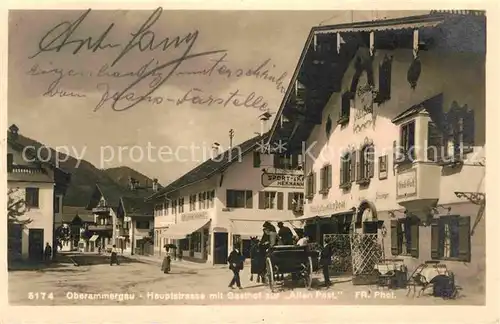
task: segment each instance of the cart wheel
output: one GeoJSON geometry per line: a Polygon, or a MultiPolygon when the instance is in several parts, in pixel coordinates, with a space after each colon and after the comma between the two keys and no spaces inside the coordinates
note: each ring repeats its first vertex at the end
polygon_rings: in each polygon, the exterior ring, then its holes
{"type": "Polygon", "coordinates": [[[313,268],[312,259],[309,255],[307,262],[306,269],[304,270],[304,274],[305,288],[310,289],[312,285],[312,280],[313,268]]]}
{"type": "Polygon", "coordinates": [[[266,260],[266,271],[267,279],[271,292],[275,292],[276,284],[274,277],[274,273],[272,263],[270,258],[268,257],[266,260]]]}

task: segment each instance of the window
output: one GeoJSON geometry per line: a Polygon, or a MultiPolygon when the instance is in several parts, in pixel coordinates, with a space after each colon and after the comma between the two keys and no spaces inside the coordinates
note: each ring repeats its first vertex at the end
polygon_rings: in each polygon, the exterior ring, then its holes
{"type": "Polygon", "coordinates": [[[386,155],[379,157],[379,179],[382,180],[387,179],[388,175],[388,156],[386,155]]]}
{"type": "Polygon", "coordinates": [[[347,188],[351,186],[352,181],[354,181],[354,170],[353,166],[355,163],[356,154],[353,152],[347,152],[341,157],[340,166],[340,188],[347,188]]]}
{"type": "Polygon", "coordinates": [[[204,209],[208,208],[208,194],[207,192],[203,192],[202,195],[203,203],[203,207],[204,209]]]}
{"type": "Polygon", "coordinates": [[[8,172],[12,172],[13,168],[13,155],[12,153],[8,153],[7,156],[7,170],[8,172]]]}
{"type": "Polygon", "coordinates": [[[199,193],[198,196],[198,205],[200,210],[203,209],[204,209],[204,204],[203,197],[202,193],[199,193]]]}
{"type": "Polygon", "coordinates": [[[296,169],[298,166],[299,155],[284,154],[274,154],[273,157],[273,166],[274,168],[283,169],[296,169]]]}
{"type": "Polygon", "coordinates": [[[172,214],[177,214],[177,200],[172,200],[172,207],[171,205],[172,214]]]}
{"type": "Polygon", "coordinates": [[[164,204],[164,215],[168,215],[169,213],[170,204],[170,200],[166,200],[164,204]]]}
{"type": "Polygon", "coordinates": [[[33,208],[38,208],[39,206],[39,188],[35,188],[27,187],[25,191],[25,199],[26,207],[33,208]]]}
{"type": "Polygon", "coordinates": [[[208,202],[209,208],[213,208],[214,206],[215,190],[212,190],[208,192],[208,202]]]}
{"type": "Polygon", "coordinates": [[[320,189],[319,193],[323,194],[327,194],[332,184],[332,169],[331,165],[325,165],[320,171],[320,189]]]}
{"type": "Polygon", "coordinates": [[[470,216],[465,216],[451,215],[449,216],[442,216],[437,219],[433,219],[431,226],[431,255],[432,259],[445,259],[462,261],[466,262],[470,262],[471,256],[470,233],[470,216]]]}
{"type": "Polygon", "coordinates": [[[341,98],[341,109],[339,118],[338,123],[339,124],[343,125],[349,123],[352,94],[348,91],[343,94],[341,98]]]}
{"type": "Polygon", "coordinates": [[[261,165],[261,157],[260,152],[256,151],[254,151],[253,154],[253,167],[255,168],[259,168],[261,165]]]}
{"type": "Polygon", "coordinates": [[[306,196],[308,199],[312,199],[314,197],[315,189],[315,173],[311,173],[307,176],[306,181],[306,196]]]}
{"type": "Polygon", "coordinates": [[[60,208],[61,198],[60,196],[55,196],[54,203],[54,213],[58,213],[60,212],[60,208]]]}
{"type": "Polygon", "coordinates": [[[292,192],[288,193],[288,210],[299,211],[303,211],[304,197],[304,193],[300,192],[292,192]]]}
{"type": "Polygon", "coordinates": [[[192,249],[194,252],[201,253],[202,249],[202,233],[200,232],[194,232],[193,234],[192,232],[191,239],[192,249]]]}
{"type": "Polygon", "coordinates": [[[190,204],[189,210],[192,211],[196,210],[196,204],[197,196],[195,193],[194,195],[190,195],[189,198],[189,206],[190,204]]]}
{"type": "Polygon", "coordinates": [[[253,199],[253,195],[251,190],[227,190],[226,193],[226,207],[231,208],[253,208],[252,199],[253,199]]]}
{"type": "Polygon", "coordinates": [[[184,212],[184,197],[178,199],[179,211],[177,212],[182,213],[184,212]]]}
{"type": "Polygon", "coordinates": [[[263,191],[259,192],[259,209],[274,209],[283,210],[283,193],[281,192],[269,191],[263,191]]]}
{"type": "Polygon", "coordinates": [[[154,214],[155,216],[159,216],[161,215],[161,211],[163,207],[161,204],[155,204],[154,209],[154,214]]]}
{"type": "Polygon", "coordinates": [[[149,229],[149,221],[136,221],[136,228],[139,229],[149,229]]]}
{"type": "Polygon", "coordinates": [[[397,154],[397,163],[413,162],[415,159],[415,119],[409,122],[400,126],[400,147],[396,154],[397,154]]]}
{"type": "Polygon", "coordinates": [[[406,255],[418,258],[419,254],[419,226],[417,221],[412,218],[407,217],[396,220],[391,220],[391,253],[394,255],[406,255]]]}
{"type": "Polygon", "coordinates": [[[358,160],[356,164],[356,182],[360,184],[364,184],[369,183],[370,179],[374,176],[374,158],[375,160],[374,151],[374,146],[371,144],[362,146],[364,147],[359,151],[359,155],[358,160]]]}

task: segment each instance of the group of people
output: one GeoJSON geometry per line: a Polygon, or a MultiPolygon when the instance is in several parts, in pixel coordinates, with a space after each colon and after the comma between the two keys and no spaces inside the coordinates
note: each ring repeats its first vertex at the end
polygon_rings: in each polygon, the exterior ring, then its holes
{"type": "MultiPolygon", "coordinates": [[[[286,227],[283,222],[278,222],[278,232],[276,229],[270,222],[266,221],[263,225],[263,234],[259,243],[261,247],[266,250],[276,245],[292,245],[307,246],[309,242],[308,236],[304,235],[298,235],[301,237],[294,237],[294,236],[290,228],[286,227]]],[[[238,246],[235,245],[228,257],[229,268],[232,272],[233,276],[229,284],[230,288],[234,289],[234,285],[241,289],[240,271],[243,270],[244,262],[244,258],[238,246]]],[[[330,286],[329,267],[333,254],[332,246],[328,243],[326,243],[320,252],[320,263],[324,277],[325,286],[330,286]]]]}

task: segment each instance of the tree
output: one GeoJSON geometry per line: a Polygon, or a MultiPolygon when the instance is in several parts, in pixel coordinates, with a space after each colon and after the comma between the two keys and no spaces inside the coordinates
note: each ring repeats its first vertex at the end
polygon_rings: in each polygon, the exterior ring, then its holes
{"type": "Polygon", "coordinates": [[[57,228],[56,227],[55,236],[57,245],[61,245],[62,247],[62,243],[69,242],[71,239],[71,230],[69,226],[65,225],[62,225],[57,228]]]}
{"type": "Polygon", "coordinates": [[[7,209],[8,215],[8,225],[15,224],[22,225],[20,226],[24,227],[33,221],[31,219],[21,219],[29,209],[26,203],[25,199],[21,198],[19,194],[19,188],[14,189],[10,188],[8,190],[8,200],[7,209]]]}

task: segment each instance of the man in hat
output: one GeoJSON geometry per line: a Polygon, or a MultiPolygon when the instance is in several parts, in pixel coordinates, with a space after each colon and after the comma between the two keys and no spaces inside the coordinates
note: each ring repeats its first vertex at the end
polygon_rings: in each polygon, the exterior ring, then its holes
{"type": "Polygon", "coordinates": [[[239,289],[242,289],[241,284],[240,277],[239,273],[243,268],[244,259],[238,247],[235,245],[233,249],[233,250],[228,257],[229,268],[233,273],[233,277],[229,285],[230,288],[234,289],[234,285],[236,284],[239,289]]]}
{"type": "Polygon", "coordinates": [[[289,227],[284,226],[283,222],[279,221],[278,224],[279,229],[278,234],[280,241],[282,245],[293,245],[293,234],[289,227]]]}

